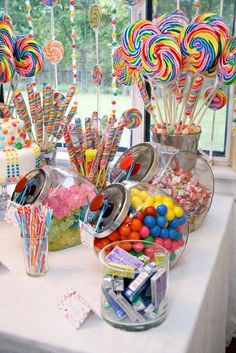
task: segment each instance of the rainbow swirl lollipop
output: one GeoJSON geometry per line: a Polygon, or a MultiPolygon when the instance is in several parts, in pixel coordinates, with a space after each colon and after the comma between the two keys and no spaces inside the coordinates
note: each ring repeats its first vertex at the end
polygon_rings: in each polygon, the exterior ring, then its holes
{"type": "Polygon", "coordinates": [[[6,46],[2,44],[0,44],[0,83],[5,83],[9,81],[13,78],[15,71],[15,64],[13,55],[10,49],[6,46]]]}
{"type": "Polygon", "coordinates": [[[214,63],[217,57],[219,48],[219,39],[217,35],[212,27],[204,23],[191,23],[186,29],[183,34],[183,37],[181,43],[181,51],[184,56],[190,56],[190,70],[195,73],[195,72],[202,73],[211,67],[214,63]]]}
{"type": "Polygon", "coordinates": [[[96,86],[100,86],[102,81],[102,70],[100,65],[95,65],[92,72],[92,78],[95,85],[96,86]]]}
{"type": "Polygon", "coordinates": [[[230,34],[229,28],[221,17],[215,14],[211,13],[204,13],[198,15],[194,18],[192,22],[201,22],[205,23],[209,25],[213,28],[217,35],[219,39],[219,50],[218,54],[220,55],[225,46],[226,42],[229,37],[229,32],[230,34]]]}
{"type": "Polygon", "coordinates": [[[38,73],[41,70],[44,60],[43,52],[41,48],[35,40],[31,38],[23,36],[17,36],[16,38],[15,53],[14,51],[16,70],[19,75],[23,77],[31,77],[38,73]]]}
{"type": "Polygon", "coordinates": [[[236,78],[236,37],[232,37],[227,43],[218,61],[217,74],[218,80],[219,80],[221,84],[229,85],[235,82],[236,78]]]}
{"type": "Polygon", "coordinates": [[[146,40],[142,48],[141,56],[143,68],[149,77],[156,79],[154,80],[161,83],[167,83],[175,79],[179,74],[180,67],[181,63],[181,54],[180,49],[178,45],[171,37],[164,35],[154,35],[146,40]]]}
{"type": "Polygon", "coordinates": [[[154,35],[160,34],[160,32],[155,25],[151,22],[147,20],[140,20],[133,23],[126,28],[123,34],[122,39],[122,46],[124,58],[127,63],[131,66],[136,68],[140,68],[141,64],[141,58],[140,56],[143,43],[150,37],[154,35]]]}
{"type": "Polygon", "coordinates": [[[132,68],[130,68],[127,64],[124,59],[124,55],[123,51],[122,46],[118,46],[113,54],[113,73],[116,78],[118,82],[124,85],[129,85],[133,84],[135,79],[136,73],[136,69],[132,68]]]}
{"type": "Polygon", "coordinates": [[[13,53],[15,42],[14,37],[11,25],[10,24],[6,22],[0,21],[0,44],[6,45],[13,53]]]}
{"type": "Polygon", "coordinates": [[[61,1],[59,0],[42,0],[42,3],[46,6],[50,8],[54,7],[61,1]]]}
{"type": "Polygon", "coordinates": [[[124,126],[128,129],[133,129],[139,127],[142,122],[142,116],[141,112],[138,109],[134,108],[130,108],[132,109],[125,110],[122,115],[122,118],[124,118],[124,126]]]}
{"type": "Polygon", "coordinates": [[[186,27],[189,23],[189,22],[185,14],[181,11],[177,10],[169,14],[165,14],[162,18],[157,20],[157,24],[158,28],[162,34],[164,34],[168,35],[174,39],[180,44],[180,42],[181,34],[186,27]]]}
{"type": "Polygon", "coordinates": [[[51,39],[53,40],[49,40],[44,47],[43,50],[45,57],[49,62],[53,64],[57,64],[63,59],[64,53],[64,49],[62,43],[59,41],[55,40],[51,39]]]}
{"type": "MultiPolygon", "coordinates": [[[[213,98],[208,106],[209,108],[214,110],[218,110],[222,108],[226,105],[227,101],[227,96],[224,90],[220,88],[219,88],[215,94],[213,98]]],[[[208,100],[208,98],[211,92],[214,88],[212,85],[211,87],[207,88],[206,92],[205,90],[204,97],[205,103],[207,106],[208,100]]]]}

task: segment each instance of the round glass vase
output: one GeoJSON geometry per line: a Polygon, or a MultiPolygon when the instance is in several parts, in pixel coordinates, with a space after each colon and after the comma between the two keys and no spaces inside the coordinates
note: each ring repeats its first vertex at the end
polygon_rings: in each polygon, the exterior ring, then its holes
{"type": "Polygon", "coordinates": [[[126,245],[126,241],[121,241],[108,245],[101,250],[99,254],[99,258],[103,277],[101,289],[101,314],[104,320],[113,327],[128,331],[142,331],[159,325],[167,318],[168,300],[169,255],[167,250],[159,245],[142,240],[138,241],[131,241],[131,246],[135,248],[138,244],[144,248],[149,249],[150,256],[135,256],[125,251],[126,245]]]}

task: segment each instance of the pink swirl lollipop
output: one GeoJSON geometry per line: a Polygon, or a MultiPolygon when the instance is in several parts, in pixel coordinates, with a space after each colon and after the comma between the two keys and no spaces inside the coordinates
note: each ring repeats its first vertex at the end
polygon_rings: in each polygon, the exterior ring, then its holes
{"type": "Polygon", "coordinates": [[[186,29],[183,34],[183,37],[181,43],[181,51],[183,56],[188,56],[190,59],[190,70],[195,73],[195,72],[202,73],[211,67],[214,63],[217,57],[219,48],[219,39],[217,35],[212,27],[204,23],[191,23],[186,29]]]}
{"type": "Polygon", "coordinates": [[[180,49],[178,45],[171,37],[164,35],[154,35],[146,40],[142,48],[141,56],[143,68],[148,75],[153,78],[158,82],[167,83],[175,79],[179,74],[180,67],[181,63],[181,54],[180,49]]]}
{"type": "Polygon", "coordinates": [[[0,44],[6,45],[11,51],[12,52],[13,52],[15,43],[14,37],[12,29],[12,26],[8,23],[4,21],[0,21],[0,44]]]}
{"type": "Polygon", "coordinates": [[[217,74],[218,80],[222,83],[226,85],[229,85],[235,82],[236,78],[236,37],[232,37],[227,43],[218,61],[217,74]]]}
{"type": "Polygon", "coordinates": [[[142,122],[142,116],[141,112],[138,109],[134,108],[130,108],[132,109],[125,110],[122,115],[122,118],[124,118],[124,126],[128,129],[135,129],[135,128],[139,127],[142,122]]]}
{"type": "Polygon", "coordinates": [[[31,77],[38,73],[41,70],[44,60],[43,52],[41,48],[35,40],[31,38],[23,36],[17,36],[16,38],[15,53],[14,51],[16,70],[19,75],[23,77],[31,77]]]}
{"type": "Polygon", "coordinates": [[[92,76],[93,81],[95,85],[96,87],[97,85],[97,87],[101,85],[102,79],[102,70],[100,65],[95,65],[93,69],[92,76]]]}
{"type": "Polygon", "coordinates": [[[63,59],[64,53],[64,49],[62,43],[59,41],[55,40],[51,39],[53,40],[49,40],[44,47],[43,50],[45,57],[49,62],[53,64],[57,64],[63,59]]]}
{"type": "Polygon", "coordinates": [[[6,46],[2,44],[0,44],[0,83],[5,83],[9,81],[13,78],[15,71],[15,67],[14,58],[10,49],[6,46]]]}
{"type": "Polygon", "coordinates": [[[141,51],[143,43],[150,37],[154,35],[160,34],[160,32],[155,25],[151,22],[147,20],[139,20],[129,25],[125,30],[122,37],[122,46],[124,58],[128,65],[136,68],[140,68],[141,64],[141,51]]]}
{"type": "MultiPolygon", "coordinates": [[[[218,110],[222,108],[226,105],[227,101],[227,96],[224,90],[220,88],[219,88],[215,94],[213,98],[208,106],[209,108],[214,110],[218,110]]],[[[205,105],[206,103],[206,106],[208,102],[208,98],[214,88],[212,85],[211,87],[207,88],[207,89],[204,94],[205,105]]]]}

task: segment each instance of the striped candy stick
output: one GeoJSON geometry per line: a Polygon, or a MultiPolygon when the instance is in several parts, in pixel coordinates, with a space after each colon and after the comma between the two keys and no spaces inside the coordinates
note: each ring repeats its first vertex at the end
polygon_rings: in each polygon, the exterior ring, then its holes
{"type": "MultiPolygon", "coordinates": [[[[72,106],[67,116],[64,116],[64,122],[68,125],[69,125],[77,111],[77,105],[73,105],[75,106],[72,106]]],[[[60,127],[58,132],[56,136],[56,139],[57,141],[61,139],[62,137],[62,132],[61,127],[60,127]]]]}
{"type": "Polygon", "coordinates": [[[75,121],[75,128],[77,133],[81,148],[84,152],[85,149],[85,145],[83,132],[81,119],[80,118],[76,118],[75,121]]]}
{"type": "Polygon", "coordinates": [[[36,113],[35,130],[37,135],[37,139],[40,144],[43,140],[43,109],[41,105],[41,101],[40,94],[39,92],[35,92],[35,103],[36,113]]]}
{"type": "Polygon", "coordinates": [[[104,148],[105,142],[105,136],[103,136],[98,146],[97,152],[92,164],[88,178],[92,183],[97,175],[98,177],[98,170],[102,156],[104,148]]]}
{"type": "Polygon", "coordinates": [[[80,168],[82,175],[85,175],[85,172],[83,167],[84,159],[84,155],[82,150],[81,149],[80,143],[78,137],[78,136],[73,126],[70,126],[68,130],[74,150],[75,155],[77,160],[80,167],[80,168]]]}
{"type": "Polygon", "coordinates": [[[88,117],[86,117],[85,120],[85,128],[86,144],[86,148],[88,149],[92,149],[93,147],[92,132],[91,123],[91,119],[88,117]]]}
{"type": "Polygon", "coordinates": [[[71,85],[73,86],[70,86],[65,98],[65,110],[67,109],[73,97],[76,90],[76,86],[75,85],[71,85]]]}
{"type": "Polygon", "coordinates": [[[15,107],[19,117],[23,122],[24,123],[24,127],[28,134],[31,139],[35,141],[35,138],[32,129],[32,123],[27,109],[26,104],[22,95],[20,92],[16,92],[15,97],[14,95],[13,103],[15,107]]]}
{"type": "Polygon", "coordinates": [[[56,117],[54,123],[52,131],[52,136],[55,137],[58,133],[61,122],[62,123],[64,111],[65,111],[65,101],[64,103],[63,101],[58,103],[58,108],[56,113],[56,117]]]}
{"type": "Polygon", "coordinates": [[[110,155],[113,142],[116,129],[114,126],[111,126],[108,132],[104,147],[103,153],[99,164],[100,170],[98,177],[97,183],[101,183],[101,187],[104,184],[106,176],[106,171],[104,177],[101,182],[100,180],[101,174],[107,168],[109,157],[110,155]]]}
{"type": "Polygon", "coordinates": [[[75,155],[75,151],[69,134],[68,128],[66,124],[63,124],[62,127],[63,134],[65,142],[69,156],[71,162],[76,168],[76,170],[78,166],[78,162],[77,159],[75,155]]]}
{"type": "Polygon", "coordinates": [[[109,155],[108,163],[112,162],[114,159],[116,153],[118,149],[122,136],[124,128],[124,121],[125,120],[121,119],[120,120],[117,127],[114,138],[113,143],[111,150],[110,157],[109,155]]]}

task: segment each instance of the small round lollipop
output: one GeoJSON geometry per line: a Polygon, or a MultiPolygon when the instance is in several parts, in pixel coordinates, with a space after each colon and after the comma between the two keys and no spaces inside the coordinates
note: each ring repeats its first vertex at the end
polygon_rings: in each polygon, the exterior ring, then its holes
{"type": "Polygon", "coordinates": [[[217,74],[218,80],[219,80],[221,84],[229,85],[235,82],[236,78],[236,37],[232,37],[227,43],[218,61],[217,74]]]}
{"type": "Polygon", "coordinates": [[[59,41],[55,40],[51,39],[53,40],[49,40],[43,48],[43,50],[45,57],[49,62],[53,64],[57,64],[63,59],[64,53],[64,49],[62,43],[59,41]]]}
{"type": "Polygon", "coordinates": [[[12,27],[8,22],[0,21],[0,44],[6,45],[11,51],[12,52],[13,52],[15,43],[14,37],[12,29],[12,27]]]}
{"type": "Polygon", "coordinates": [[[89,21],[90,25],[93,29],[97,29],[101,24],[101,10],[99,5],[98,4],[94,4],[90,7],[89,12],[89,21]]]}
{"type": "Polygon", "coordinates": [[[16,70],[19,75],[23,77],[31,77],[38,73],[41,70],[44,60],[43,52],[41,48],[35,40],[31,38],[23,36],[17,36],[16,38],[15,53],[14,51],[16,70]]]}
{"type": "Polygon", "coordinates": [[[132,7],[133,7],[143,2],[145,0],[123,0],[123,4],[124,3],[129,6],[132,7]]]}
{"type": "Polygon", "coordinates": [[[92,72],[92,78],[94,83],[96,87],[100,86],[102,81],[102,70],[100,65],[95,65],[92,72]]]}
{"type": "MultiPolygon", "coordinates": [[[[215,94],[213,98],[208,106],[209,108],[214,110],[218,110],[222,108],[226,105],[227,101],[227,96],[224,90],[220,88],[219,88],[215,94]]],[[[212,85],[211,87],[207,88],[207,89],[204,94],[205,105],[206,103],[206,106],[208,102],[208,98],[214,88],[212,85]]]]}
{"type": "Polygon", "coordinates": [[[183,56],[188,56],[190,59],[190,71],[202,73],[210,68],[214,64],[218,54],[219,46],[219,39],[216,33],[212,27],[204,23],[190,23],[185,30],[182,35],[181,46],[181,51],[183,56]]]}
{"type": "Polygon", "coordinates": [[[42,0],[42,3],[46,6],[50,8],[54,7],[61,1],[59,0],[42,0]]]}
{"type": "Polygon", "coordinates": [[[141,112],[138,109],[134,108],[130,108],[132,109],[125,110],[122,115],[122,116],[124,119],[124,126],[128,129],[134,129],[138,127],[139,127],[142,122],[142,116],[141,112]]]}
{"type": "Polygon", "coordinates": [[[13,78],[15,71],[15,64],[13,55],[10,49],[6,46],[0,43],[0,83],[5,83],[9,81],[13,78]]]}

